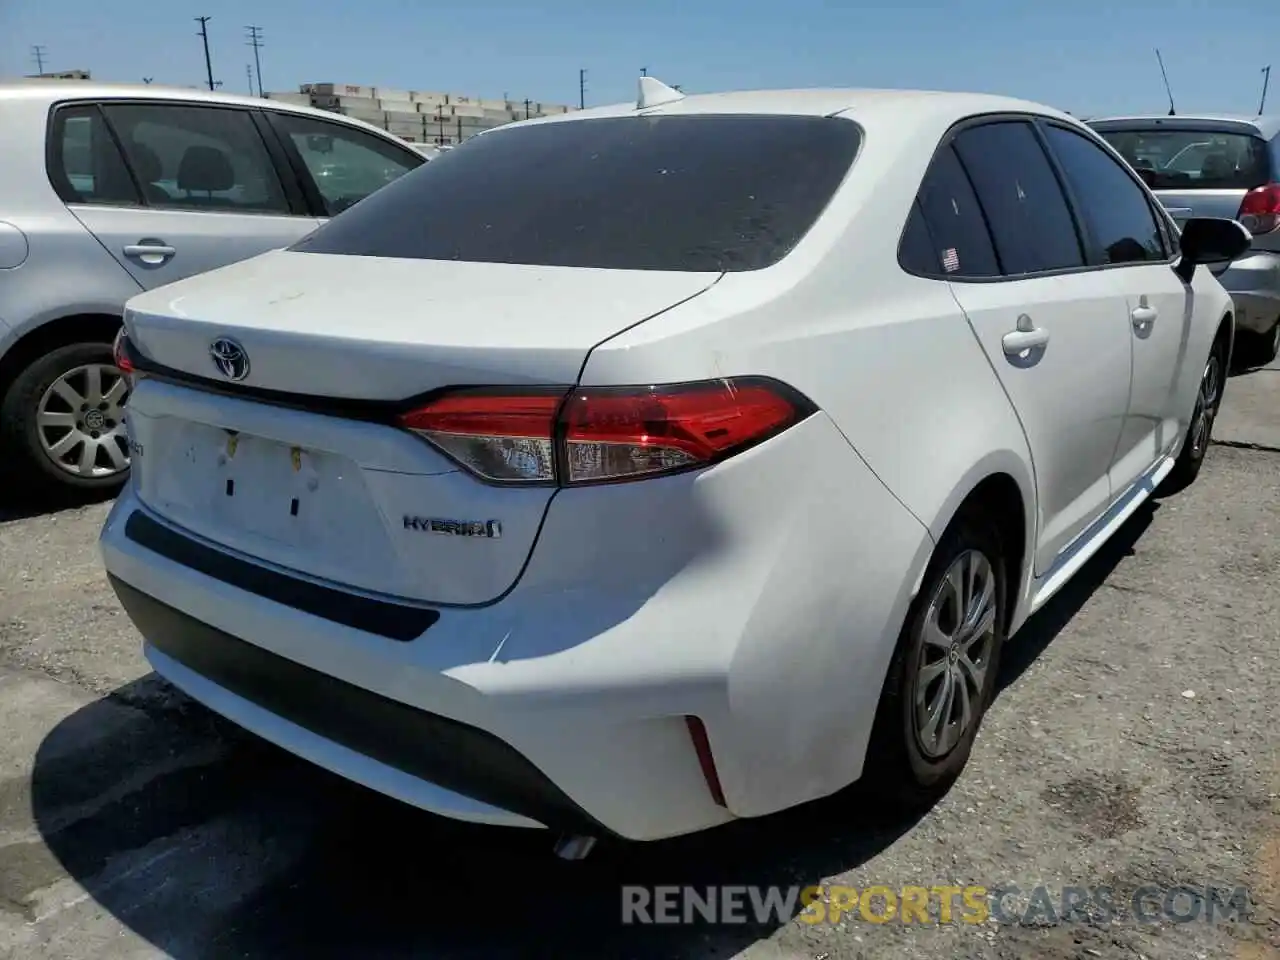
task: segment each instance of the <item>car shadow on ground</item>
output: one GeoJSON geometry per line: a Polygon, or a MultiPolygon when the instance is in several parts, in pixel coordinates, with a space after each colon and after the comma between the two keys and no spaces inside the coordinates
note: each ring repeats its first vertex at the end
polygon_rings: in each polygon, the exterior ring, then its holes
{"type": "Polygon", "coordinates": [[[18,481],[0,471],[0,524],[32,518],[109,501],[115,497],[116,490],[98,491],[76,491],[66,490],[55,485],[41,486],[29,480],[18,481]]]}
{"type": "MultiPolygon", "coordinates": [[[[553,858],[547,833],[468,826],[433,817],[340,780],[230,727],[150,675],[70,715],[45,738],[36,757],[31,791],[33,812],[44,842],[66,872],[121,923],[179,960],[219,957],[586,957],[730,956],[770,934],[787,916],[763,923],[628,926],[621,923],[624,885],[742,885],[803,887],[856,868],[909,832],[919,819],[878,798],[872,782],[783,814],[657,844],[601,846],[585,861],[570,864],[553,858]],[[160,770],[139,780],[138,770],[160,770]]],[[[1141,537],[1158,505],[1142,507],[1072,582],[1041,610],[1007,648],[999,687],[1015,683],[1141,537]]]]}

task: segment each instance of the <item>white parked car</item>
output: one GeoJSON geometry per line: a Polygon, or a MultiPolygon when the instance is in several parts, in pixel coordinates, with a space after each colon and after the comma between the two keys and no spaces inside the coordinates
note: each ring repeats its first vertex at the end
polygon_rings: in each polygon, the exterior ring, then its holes
{"type": "Polygon", "coordinates": [[[1206,266],[1240,255],[1249,236],[1234,220],[1190,220],[1179,237],[1154,196],[1102,139],[1064,113],[1021,101],[974,95],[840,89],[686,96],[646,79],[638,103],[513,124],[472,140],[393,183],[291,247],[133,298],[117,359],[135,378],[129,424],[135,468],[101,535],[107,571],[156,671],[201,702],[283,747],[372,788],[453,818],[562,831],[579,854],[587,837],[657,839],[793,807],[868,776],[907,802],[928,802],[961,771],[993,691],[1001,647],[1162,482],[1190,483],[1203,463],[1232,345],[1232,303],[1206,266]]]}

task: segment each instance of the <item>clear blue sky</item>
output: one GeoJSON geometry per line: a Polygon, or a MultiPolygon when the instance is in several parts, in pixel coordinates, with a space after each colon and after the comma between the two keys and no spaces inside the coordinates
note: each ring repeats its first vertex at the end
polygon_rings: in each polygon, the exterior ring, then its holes
{"type": "Polygon", "coordinates": [[[1270,106],[1280,112],[1280,0],[1063,0],[1017,3],[988,0],[955,0],[949,5],[904,0],[867,6],[854,0],[543,0],[471,0],[450,5],[408,0],[150,0],[0,0],[0,77],[35,72],[31,44],[47,47],[46,69],[90,68],[95,78],[191,85],[204,82],[204,61],[193,17],[208,14],[214,74],[231,91],[247,90],[245,24],[263,28],[262,66],[266,90],[294,90],[305,81],[327,81],[569,103],[578,101],[578,68],[587,69],[587,105],[630,100],[640,69],[692,91],[788,86],[885,86],[1001,92],[1045,102],[1082,115],[1167,109],[1153,47],[1162,48],[1179,108],[1256,112],[1264,64],[1275,63],[1270,106]]]}

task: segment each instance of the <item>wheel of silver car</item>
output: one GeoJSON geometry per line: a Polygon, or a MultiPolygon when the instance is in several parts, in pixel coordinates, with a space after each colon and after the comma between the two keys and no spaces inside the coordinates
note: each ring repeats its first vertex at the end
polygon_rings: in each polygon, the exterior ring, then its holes
{"type": "Polygon", "coordinates": [[[3,470],[21,485],[34,484],[38,490],[72,489],[109,491],[121,485],[129,474],[130,458],[125,424],[129,385],[114,365],[110,343],[84,342],[59,346],[31,360],[0,394],[0,449],[4,450],[3,470]]]}
{"type": "Polygon", "coordinates": [[[37,404],[36,427],[41,448],[50,461],[60,469],[80,478],[107,479],[116,477],[129,469],[129,453],[125,423],[125,403],[130,387],[123,374],[113,364],[91,363],[75,367],[58,376],[46,389],[37,404]]]}
{"type": "Polygon", "coordinates": [[[987,673],[997,639],[997,578],[991,561],[981,551],[970,549],[955,558],[938,584],[925,615],[913,685],[914,731],[921,754],[932,760],[947,756],[969,732],[984,706],[987,688],[987,673]]]}

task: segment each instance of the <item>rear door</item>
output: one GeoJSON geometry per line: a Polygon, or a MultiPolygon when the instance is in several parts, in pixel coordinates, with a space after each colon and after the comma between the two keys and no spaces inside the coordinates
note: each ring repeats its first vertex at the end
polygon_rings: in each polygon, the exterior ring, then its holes
{"type": "Polygon", "coordinates": [[[120,101],[62,106],[55,113],[52,128],[51,175],[71,210],[144,289],[156,287],[290,244],[316,228],[318,220],[308,214],[297,183],[279,172],[283,161],[277,162],[259,129],[256,111],[236,107],[164,101],[120,101]],[[102,169],[115,172],[103,191],[93,188],[67,164],[78,136],[82,141],[87,133],[102,155],[114,157],[102,169]]]}
{"type": "Polygon", "coordinates": [[[1061,169],[1086,228],[1086,251],[1090,263],[1106,270],[1123,288],[1128,306],[1133,352],[1133,378],[1129,408],[1111,469],[1113,491],[1118,494],[1127,489],[1173,448],[1183,423],[1192,411],[1181,400],[1190,396],[1189,377],[1198,380],[1202,352],[1193,331],[1215,328],[1211,320],[1195,324],[1195,292],[1171,269],[1174,255],[1147,194],[1135,176],[1091,137],[1063,125],[1046,123],[1043,128],[1050,148],[1061,169]]]}
{"type": "Polygon", "coordinates": [[[426,162],[426,158],[404,145],[348,124],[280,111],[265,111],[265,116],[282,142],[313,212],[327,218],[337,214],[426,162]]]}
{"type": "Polygon", "coordinates": [[[1022,423],[1033,456],[1039,506],[1035,572],[1041,576],[1067,547],[1109,506],[1111,492],[1108,471],[1129,402],[1131,350],[1124,291],[1108,272],[1089,269],[1072,213],[1032,123],[1018,119],[968,125],[939,153],[921,194],[921,206],[955,294],[1022,423]]]}
{"type": "Polygon", "coordinates": [[[1179,225],[1193,217],[1236,218],[1245,193],[1269,181],[1270,165],[1267,143],[1253,125],[1239,121],[1194,119],[1173,117],[1138,121],[1099,122],[1095,128],[1135,169],[1151,171],[1154,191],[1179,225]]]}

